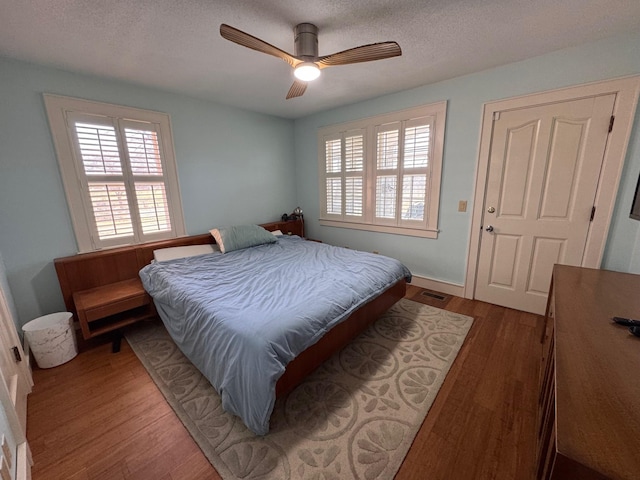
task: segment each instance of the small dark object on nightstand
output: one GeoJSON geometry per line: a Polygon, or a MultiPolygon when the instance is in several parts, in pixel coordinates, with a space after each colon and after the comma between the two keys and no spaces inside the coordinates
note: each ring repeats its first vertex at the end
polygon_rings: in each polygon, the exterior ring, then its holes
{"type": "Polygon", "coordinates": [[[629,328],[630,332],[634,335],[640,337],[640,327],[638,326],[633,326],[629,328]]]}

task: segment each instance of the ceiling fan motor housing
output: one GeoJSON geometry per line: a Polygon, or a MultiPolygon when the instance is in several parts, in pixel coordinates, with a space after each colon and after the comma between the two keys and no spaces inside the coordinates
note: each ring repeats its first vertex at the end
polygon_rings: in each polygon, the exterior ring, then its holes
{"type": "Polygon", "coordinates": [[[318,29],[315,25],[308,23],[300,23],[294,29],[294,42],[295,40],[294,48],[295,56],[299,58],[309,59],[309,61],[315,60],[318,56],[318,29]]]}

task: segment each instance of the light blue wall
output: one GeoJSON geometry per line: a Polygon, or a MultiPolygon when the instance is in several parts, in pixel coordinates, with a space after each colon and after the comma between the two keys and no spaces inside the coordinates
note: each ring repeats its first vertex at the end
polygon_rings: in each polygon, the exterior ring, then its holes
{"type": "Polygon", "coordinates": [[[186,227],[189,234],[203,233],[217,224],[276,221],[283,212],[290,212],[296,204],[293,176],[293,126],[292,121],[160,91],[0,58],[0,246],[21,324],[43,314],[65,310],[52,262],[54,258],[76,253],[77,249],[44,108],[42,93],[46,92],[165,112],[171,116],[186,227]]]}
{"type": "Polygon", "coordinates": [[[631,219],[629,216],[638,179],[640,175],[640,105],[636,112],[634,127],[629,143],[626,162],[624,166],[616,204],[615,213],[613,217],[603,261],[603,268],[613,270],[640,274],[640,221],[631,219]]]}
{"type": "MultiPolygon", "coordinates": [[[[47,92],[161,111],[171,115],[186,226],[189,234],[201,233],[220,223],[262,222],[275,219],[298,204],[304,208],[308,234],[334,244],[366,250],[376,250],[404,261],[416,275],[462,284],[465,276],[482,105],[487,101],[627,75],[640,73],[640,34],[629,34],[569,49],[490,70],[340,108],[294,121],[267,116],[184,96],[0,58],[0,246],[20,322],[64,308],[52,262],[54,258],[75,253],[76,246],[41,95],[47,92]],[[319,205],[316,128],[436,101],[448,100],[447,123],[440,215],[440,237],[436,240],[373,233],[318,226],[319,205]],[[457,212],[458,200],[469,201],[467,213],[457,212]]],[[[640,120],[637,115],[603,264],[605,268],[640,273],[640,222],[627,218],[640,169],[640,120]]]]}
{"type": "MultiPolygon", "coordinates": [[[[640,34],[629,34],[553,53],[493,69],[339,108],[295,121],[295,143],[298,202],[304,210],[308,235],[330,243],[370,251],[375,250],[403,261],[417,275],[458,284],[464,284],[469,243],[475,172],[477,162],[482,109],[484,102],[627,75],[640,73],[640,34]],[[448,100],[447,119],[439,221],[439,239],[425,239],[320,226],[317,155],[317,129],[322,126],[344,122],[442,100],[448,100]],[[468,200],[467,213],[458,213],[458,200],[468,200]]],[[[640,168],[640,120],[638,116],[629,148],[615,214],[602,267],[624,271],[636,270],[640,263],[640,222],[627,218],[640,168]]]]}

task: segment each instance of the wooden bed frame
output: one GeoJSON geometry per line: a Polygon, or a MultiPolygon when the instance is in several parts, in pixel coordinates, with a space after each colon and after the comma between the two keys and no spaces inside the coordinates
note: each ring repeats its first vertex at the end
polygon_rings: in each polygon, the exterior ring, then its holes
{"type": "MultiPolygon", "coordinates": [[[[150,297],[143,289],[137,272],[153,260],[153,251],[160,248],[216,243],[211,234],[201,234],[162,241],[116,248],[58,258],[54,262],[66,308],[79,320],[83,336],[87,339],[110,332],[119,332],[121,328],[138,321],[156,317],[157,313],[150,297]]],[[[325,334],[321,339],[290,362],[276,386],[276,396],[284,395],[290,391],[334,353],[345,346],[390,307],[404,296],[406,291],[406,283],[404,278],[356,311],[347,319],[325,334]]],[[[270,231],[280,230],[285,234],[303,235],[304,221],[300,220],[262,224],[264,228],[270,231]]]]}
{"type": "Polygon", "coordinates": [[[376,320],[394,304],[406,294],[406,281],[402,279],[380,295],[361,307],[350,315],[347,319],[334,327],[329,331],[316,343],[304,351],[288,364],[285,371],[276,384],[276,396],[282,396],[292,390],[309,374],[335,353],[339,351],[376,320]]]}

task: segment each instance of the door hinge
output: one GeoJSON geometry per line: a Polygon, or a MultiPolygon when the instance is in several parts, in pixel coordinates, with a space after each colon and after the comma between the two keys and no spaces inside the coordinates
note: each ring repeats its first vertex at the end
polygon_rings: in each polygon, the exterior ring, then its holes
{"type": "Polygon", "coordinates": [[[20,352],[18,347],[17,346],[13,346],[12,349],[16,362],[21,362],[22,360],[20,352]]]}
{"type": "Polygon", "coordinates": [[[615,119],[615,116],[612,115],[610,118],[609,126],[608,131],[610,134],[612,131],[615,119]]]}
{"type": "Polygon", "coordinates": [[[494,121],[498,121],[500,118],[500,111],[495,111],[493,114],[493,119],[494,121]]]}
{"type": "Polygon", "coordinates": [[[594,219],[595,214],[596,210],[596,208],[597,207],[593,206],[591,212],[590,218],[590,222],[592,222],[594,219]]]}

